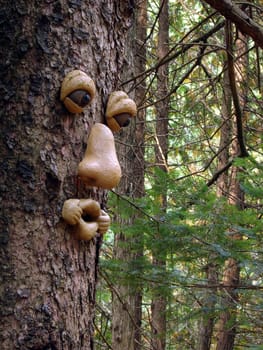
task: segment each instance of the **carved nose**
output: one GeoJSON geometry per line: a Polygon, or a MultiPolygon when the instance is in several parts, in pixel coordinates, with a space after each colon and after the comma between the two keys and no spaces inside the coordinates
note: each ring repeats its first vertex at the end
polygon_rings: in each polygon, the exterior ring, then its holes
{"type": "Polygon", "coordinates": [[[83,159],[78,166],[78,174],[80,178],[87,186],[98,187],[106,189],[111,189],[117,186],[120,180],[121,174],[121,170],[116,153],[114,138],[110,129],[106,126],[97,122],[91,130],[87,143],[87,148],[83,159]]]}

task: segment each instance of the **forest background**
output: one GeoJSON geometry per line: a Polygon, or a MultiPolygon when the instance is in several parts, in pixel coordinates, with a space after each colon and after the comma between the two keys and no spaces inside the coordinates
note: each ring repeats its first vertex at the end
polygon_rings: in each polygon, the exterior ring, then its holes
{"type": "Polygon", "coordinates": [[[262,32],[262,1],[237,2],[229,1],[140,1],[137,10],[136,64],[135,77],[126,76],[121,84],[134,95],[138,106],[138,117],[117,140],[118,154],[124,169],[123,181],[116,191],[111,191],[108,206],[114,219],[110,231],[105,235],[100,262],[100,276],[97,294],[96,333],[97,349],[131,350],[148,349],[154,350],[195,349],[203,350],[244,349],[263,349],[262,246],[263,151],[262,147],[263,115],[262,92],[262,40],[251,33],[262,32]],[[255,27],[250,33],[243,26],[247,17],[255,27]]]}
{"type": "MultiPolygon", "coordinates": [[[[263,274],[262,244],[263,152],[262,146],[263,116],[262,89],[263,1],[123,0],[0,0],[0,113],[1,117],[0,158],[0,343],[3,350],[214,350],[262,350],[263,338],[263,274]],[[113,135],[122,172],[121,183],[113,190],[86,187],[77,172],[79,162],[83,159],[89,135],[95,123],[105,123],[105,113],[110,93],[123,89],[136,103],[139,111],[128,127],[113,135]],[[68,199],[94,199],[111,216],[112,224],[106,236],[99,232],[89,241],[77,240],[73,228],[62,219],[62,206],[68,199]],[[61,85],[66,75],[74,69],[82,70],[92,78],[97,89],[94,98],[81,114],[70,113],[60,99],[61,85]]],[[[97,152],[96,159],[102,159],[102,170],[105,160],[97,152]]]]}

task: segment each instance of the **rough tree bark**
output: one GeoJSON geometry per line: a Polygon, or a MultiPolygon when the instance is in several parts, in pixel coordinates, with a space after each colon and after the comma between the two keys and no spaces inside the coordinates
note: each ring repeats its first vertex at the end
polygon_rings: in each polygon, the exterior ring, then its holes
{"type": "Polygon", "coordinates": [[[133,10],[129,1],[32,1],[11,1],[1,0],[0,25],[1,56],[0,61],[1,118],[0,167],[1,212],[0,223],[1,278],[0,299],[1,324],[0,333],[1,349],[39,349],[93,349],[92,337],[98,257],[101,237],[97,237],[90,242],[79,242],[74,239],[69,228],[61,219],[61,210],[64,200],[71,198],[94,198],[104,206],[106,201],[106,192],[102,190],[87,190],[78,181],[76,175],[77,166],[84,153],[87,136],[94,121],[103,122],[103,116],[108,93],[115,89],[125,62],[126,34],[131,25],[133,10]],[[75,116],[68,113],[59,100],[60,86],[65,74],[72,69],[80,69],[88,73],[95,81],[97,92],[95,100],[82,115],[75,116]]]}
{"type": "MultiPolygon", "coordinates": [[[[128,284],[123,284],[120,280],[120,284],[116,288],[119,294],[113,293],[112,306],[112,348],[115,350],[137,350],[141,349],[141,341],[142,293],[141,286],[133,281],[132,286],[128,284]]],[[[124,170],[123,178],[118,189],[118,195],[122,195],[135,199],[144,196],[144,129],[145,111],[141,108],[129,127],[125,129],[120,133],[117,142],[117,149],[122,166],[124,170]]],[[[141,232],[138,232],[137,237],[127,237],[126,232],[126,228],[133,225],[134,221],[141,214],[138,212],[128,220],[122,220],[120,216],[115,219],[119,221],[120,227],[120,231],[115,236],[115,251],[114,255],[116,259],[130,264],[132,266],[139,263],[137,260],[143,255],[143,237],[141,232]]],[[[136,12],[136,20],[135,29],[130,39],[133,43],[134,59],[134,71],[129,70],[123,76],[123,80],[131,77],[131,74],[137,75],[145,70],[146,60],[146,49],[144,43],[146,37],[147,23],[147,0],[143,0],[137,3],[136,12]]],[[[143,103],[143,98],[145,94],[145,83],[141,81],[138,85],[134,80],[135,91],[131,91],[130,95],[134,98],[139,108],[143,103]]],[[[127,89],[127,85],[123,86],[127,89]]]]}

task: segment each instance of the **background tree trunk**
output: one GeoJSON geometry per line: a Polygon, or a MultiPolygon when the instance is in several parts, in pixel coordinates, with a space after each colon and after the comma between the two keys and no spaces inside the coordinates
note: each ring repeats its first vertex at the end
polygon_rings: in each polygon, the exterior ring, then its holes
{"type": "MultiPolygon", "coordinates": [[[[116,288],[118,295],[113,292],[112,297],[112,348],[115,350],[137,350],[141,349],[141,343],[142,291],[140,284],[135,281],[131,284],[125,284],[121,280],[116,288]]],[[[127,128],[122,130],[118,136],[117,149],[123,170],[123,177],[118,190],[118,194],[122,196],[127,196],[133,200],[144,196],[144,128],[145,112],[142,108],[138,113],[136,117],[127,128]]],[[[122,219],[119,215],[116,219],[119,223],[120,231],[115,235],[114,254],[115,259],[119,260],[126,264],[128,263],[132,270],[136,265],[140,264],[139,260],[143,254],[143,236],[142,232],[138,232],[136,236],[127,235],[128,228],[132,226],[137,217],[141,213],[136,213],[127,220],[122,219]]],[[[136,20],[135,31],[131,33],[130,39],[135,55],[133,62],[134,64],[134,71],[128,70],[122,75],[123,79],[130,78],[131,73],[137,75],[145,70],[146,56],[144,41],[146,37],[147,21],[147,1],[145,0],[139,2],[136,8],[136,20]]],[[[134,80],[136,88],[135,92],[130,94],[135,100],[139,108],[144,103],[143,98],[145,94],[145,84],[141,83],[137,86],[134,80]]]]}
{"type": "Polygon", "coordinates": [[[97,265],[101,238],[97,237],[90,242],[79,242],[74,239],[69,228],[61,219],[61,210],[64,201],[69,198],[92,198],[98,200],[104,208],[106,201],[106,192],[101,190],[87,190],[77,181],[76,170],[85,150],[87,136],[94,121],[103,122],[105,103],[110,92],[116,88],[125,62],[126,34],[131,24],[132,8],[128,2],[110,1],[95,1],[44,2],[24,1],[1,1],[1,26],[0,30],[1,50],[1,139],[0,149],[1,191],[1,305],[1,346],[2,350],[19,349],[93,349],[92,339],[97,265]],[[97,89],[95,100],[83,114],[76,116],[68,113],[59,100],[59,91],[64,75],[73,69],[81,69],[91,76],[95,82],[97,89]]]}
{"type": "MultiPolygon", "coordinates": [[[[231,107],[232,105],[231,92],[227,67],[224,73],[222,85],[223,83],[222,118],[222,125],[220,129],[220,137],[218,161],[217,169],[219,170],[224,168],[229,163],[229,149],[231,144],[232,134],[231,107]]],[[[209,350],[212,342],[215,319],[216,294],[216,290],[213,288],[206,292],[203,308],[205,307],[211,315],[204,315],[200,327],[200,333],[199,350],[209,350]]],[[[211,256],[207,266],[207,280],[210,285],[214,285],[218,284],[218,278],[220,266],[214,262],[214,256],[211,256]]],[[[216,192],[218,197],[227,196],[229,189],[229,177],[227,171],[225,171],[218,178],[216,186],[216,192]]]]}
{"type": "MultiPolygon", "coordinates": [[[[237,289],[239,284],[240,274],[239,260],[230,257],[225,263],[223,277],[223,283],[227,286],[222,300],[224,311],[221,313],[218,325],[218,337],[217,350],[230,350],[234,349],[234,343],[236,335],[236,309],[238,301],[238,296],[237,289]]],[[[233,100],[237,100],[238,104],[240,104],[240,110],[236,108],[236,104],[234,102],[235,108],[232,130],[235,137],[232,143],[231,148],[232,157],[239,157],[242,153],[240,143],[240,139],[238,135],[238,112],[243,113],[240,117],[241,127],[243,129],[245,120],[245,116],[244,112],[246,103],[246,82],[247,52],[247,38],[239,32],[238,34],[239,38],[236,43],[237,55],[239,58],[235,67],[232,61],[233,56],[232,43],[232,32],[230,23],[227,24],[226,35],[229,41],[228,46],[229,54],[232,57],[227,59],[232,63],[228,62],[229,67],[228,71],[230,78],[230,86],[234,84],[238,86],[238,95],[235,96],[231,88],[233,100]],[[231,69],[233,74],[231,79],[231,69]]],[[[234,165],[229,173],[229,186],[227,195],[229,203],[236,206],[241,210],[244,209],[244,194],[240,186],[238,175],[241,170],[234,165]]],[[[233,232],[231,239],[235,240],[242,239],[242,235],[238,232],[233,232]]]]}
{"type": "MultiPolygon", "coordinates": [[[[168,64],[160,66],[157,73],[157,91],[156,95],[158,101],[156,105],[156,138],[155,154],[157,167],[166,174],[168,171],[167,161],[168,155],[168,124],[169,102],[169,98],[167,98],[168,90],[168,64]]],[[[151,350],[164,350],[166,345],[166,318],[167,296],[163,294],[163,292],[161,288],[153,286],[153,295],[151,303],[151,329],[152,333],[151,346],[151,350]]],[[[160,7],[162,6],[159,16],[158,44],[157,53],[158,60],[163,59],[168,54],[169,48],[169,0],[160,1],[160,7]]],[[[153,249],[152,253],[153,259],[153,265],[159,269],[165,271],[166,267],[166,252],[160,252],[160,250],[157,246],[157,249],[153,249]]],[[[159,216],[165,215],[167,207],[167,192],[164,185],[160,194],[156,201],[159,201],[160,205],[160,209],[159,216]]],[[[156,234],[156,242],[159,242],[162,238],[158,231],[156,234]]]]}

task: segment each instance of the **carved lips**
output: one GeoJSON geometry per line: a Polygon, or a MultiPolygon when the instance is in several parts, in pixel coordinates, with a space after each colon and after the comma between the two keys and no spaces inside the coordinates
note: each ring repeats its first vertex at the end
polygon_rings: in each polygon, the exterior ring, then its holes
{"type": "Polygon", "coordinates": [[[67,223],[75,227],[75,237],[79,240],[91,240],[95,236],[97,232],[101,234],[106,233],[109,227],[110,223],[110,218],[105,211],[101,210],[99,203],[94,200],[90,199],[69,199],[64,202],[62,212],[62,216],[67,223]]]}

